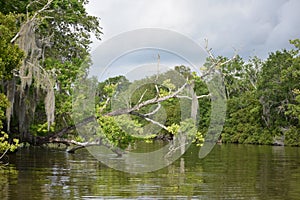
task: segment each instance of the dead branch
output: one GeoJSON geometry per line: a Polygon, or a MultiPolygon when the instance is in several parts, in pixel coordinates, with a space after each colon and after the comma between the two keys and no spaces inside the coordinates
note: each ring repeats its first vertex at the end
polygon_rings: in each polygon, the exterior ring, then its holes
{"type": "Polygon", "coordinates": [[[158,112],[161,107],[161,105],[159,102],[158,105],[156,108],[156,109],[149,113],[143,115],[147,117],[153,115],[157,112],[158,112]]]}
{"type": "Polygon", "coordinates": [[[137,112],[134,111],[130,113],[130,114],[138,116],[152,123],[153,124],[157,125],[162,128],[168,131],[167,127],[164,125],[148,117],[147,116],[137,112]]]}
{"type": "MultiPolygon", "coordinates": [[[[146,114],[141,114],[137,112],[136,111],[148,105],[157,103],[158,104],[163,101],[167,100],[171,98],[175,98],[179,96],[178,94],[184,90],[188,85],[188,83],[186,83],[176,91],[169,95],[162,97],[158,98],[156,97],[136,105],[134,106],[135,107],[116,110],[108,113],[102,114],[105,116],[116,116],[126,114],[132,114],[137,115],[165,129],[167,128],[164,125],[160,124],[149,118],[151,115],[158,111],[160,107],[156,108],[153,112],[146,114]]],[[[78,123],[74,125],[67,127],[64,128],[52,135],[48,136],[48,139],[62,137],[64,134],[90,123],[91,122],[95,121],[97,118],[93,115],[83,119],[78,123]]]]}
{"type": "Polygon", "coordinates": [[[169,95],[158,98],[158,97],[153,98],[145,101],[139,104],[138,104],[131,108],[128,108],[116,110],[105,114],[103,115],[110,116],[115,116],[124,114],[128,114],[132,112],[140,109],[148,105],[158,103],[167,100],[171,98],[175,98],[178,94],[184,90],[188,84],[189,83],[185,83],[183,86],[176,91],[169,95]]]}
{"type": "Polygon", "coordinates": [[[141,96],[137,104],[141,103],[142,99],[143,99],[145,94],[146,94],[147,90],[148,89],[146,89],[141,96]]]}
{"type": "Polygon", "coordinates": [[[7,148],[0,157],[0,160],[4,157],[9,150],[11,148],[7,148]]]}
{"type": "MultiPolygon", "coordinates": [[[[206,94],[208,95],[204,95],[196,96],[197,99],[206,98],[211,97],[211,94],[206,94]]],[[[180,98],[185,98],[191,100],[193,100],[193,98],[188,96],[182,96],[178,95],[175,97],[180,98]]]]}
{"type": "Polygon", "coordinates": [[[159,89],[157,85],[158,84],[155,84],[156,94],[158,97],[159,95],[159,89]]]}
{"type": "Polygon", "coordinates": [[[65,146],[75,145],[77,145],[76,146],[67,150],[68,153],[75,153],[75,151],[84,148],[94,146],[104,146],[108,148],[113,152],[117,154],[118,156],[122,156],[123,154],[119,149],[112,146],[108,144],[102,143],[101,140],[97,141],[89,142],[78,142],[74,140],[63,139],[59,138],[54,138],[50,140],[49,141],[49,142],[54,143],[59,143],[67,145],[65,146]]]}
{"type": "Polygon", "coordinates": [[[172,155],[173,154],[178,150],[185,146],[186,145],[188,145],[188,142],[184,142],[186,143],[183,143],[180,145],[179,146],[173,145],[170,146],[169,149],[168,153],[163,157],[167,158],[170,158],[172,155]]]}
{"type": "MultiPolygon", "coordinates": [[[[48,2],[39,10],[35,12],[31,18],[29,18],[29,14],[28,9],[32,3],[32,2],[27,5],[26,7],[27,13],[26,12],[27,18],[27,20],[24,25],[28,23],[31,23],[36,20],[37,16],[41,13],[48,9],[50,6],[50,4],[54,1],[52,0],[48,0],[48,2]]],[[[23,30],[24,26],[21,26],[20,31],[12,38],[10,42],[13,43],[15,42],[20,35],[23,30]]]]}
{"type": "Polygon", "coordinates": [[[103,113],[102,112],[107,106],[110,101],[110,99],[112,98],[108,97],[105,103],[101,109],[100,108],[99,113],[103,113]]]}
{"type": "Polygon", "coordinates": [[[199,77],[204,78],[209,75],[214,71],[217,69],[218,69],[222,66],[227,64],[231,62],[235,59],[236,59],[237,55],[237,52],[234,48],[234,53],[233,57],[223,62],[220,61],[220,59],[218,59],[214,56],[212,52],[212,48],[209,48],[208,45],[208,39],[205,39],[205,49],[209,56],[213,64],[209,67],[209,69],[206,73],[199,77]]]}

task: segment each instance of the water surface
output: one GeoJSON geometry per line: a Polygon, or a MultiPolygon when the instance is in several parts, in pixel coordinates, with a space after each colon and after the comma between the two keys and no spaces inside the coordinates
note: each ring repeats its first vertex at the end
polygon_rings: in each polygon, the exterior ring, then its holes
{"type": "Polygon", "coordinates": [[[78,151],[74,154],[69,154],[63,151],[44,148],[28,148],[19,150],[16,155],[10,156],[10,165],[5,168],[0,168],[0,199],[81,199],[300,199],[300,148],[269,146],[241,145],[223,145],[215,145],[214,150],[203,160],[198,159],[199,148],[193,145],[189,148],[185,155],[169,166],[158,171],[144,174],[131,174],[118,171],[107,167],[96,160],[85,150],[78,151]]]}

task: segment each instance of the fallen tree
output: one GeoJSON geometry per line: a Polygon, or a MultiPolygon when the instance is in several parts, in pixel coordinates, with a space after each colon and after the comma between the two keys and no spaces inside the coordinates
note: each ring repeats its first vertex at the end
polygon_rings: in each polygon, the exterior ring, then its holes
{"type": "MultiPolygon", "coordinates": [[[[104,104],[102,106],[99,110],[97,114],[93,115],[84,118],[80,120],[75,124],[64,128],[54,133],[44,137],[37,137],[35,141],[38,145],[49,143],[62,143],[68,146],[73,145],[77,146],[67,151],[73,153],[77,150],[85,147],[92,146],[96,146],[103,145],[110,149],[118,155],[120,156],[122,153],[114,146],[106,142],[103,142],[101,137],[95,138],[95,140],[88,142],[79,142],[74,140],[66,139],[61,139],[64,135],[76,130],[77,129],[93,123],[99,124],[97,123],[98,118],[97,115],[113,117],[117,116],[126,115],[133,115],[143,119],[153,124],[158,126],[164,130],[173,134],[175,134],[170,132],[171,129],[165,125],[155,120],[152,116],[156,114],[161,108],[161,103],[167,101],[171,99],[185,99],[191,102],[191,107],[190,114],[191,118],[196,119],[197,116],[198,104],[197,105],[199,99],[206,98],[213,100],[215,98],[216,94],[211,93],[199,95],[194,94],[193,91],[194,84],[193,80],[186,79],[181,86],[178,86],[174,88],[167,88],[168,93],[163,95],[159,88],[159,85],[155,84],[154,86],[156,91],[155,97],[149,99],[143,100],[146,91],[143,92],[139,98],[138,102],[134,105],[125,104],[128,106],[118,108],[105,112],[107,106],[111,103],[113,95],[107,96],[105,100],[103,100],[104,104]],[[142,109],[151,105],[157,105],[155,109],[148,113],[144,113],[140,112],[142,109]]],[[[219,70],[221,66],[227,64],[233,60],[235,56],[231,59],[222,62],[217,58],[214,57],[210,49],[207,48],[208,45],[206,40],[206,47],[209,57],[209,66],[207,66],[200,78],[210,82],[215,73],[219,74],[221,72],[219,70]]],[[[186,139],[187,138],[182,138],[184,144],[186,139]]],[[[156,78],[157,80],[158,74],[156,78]]]]}

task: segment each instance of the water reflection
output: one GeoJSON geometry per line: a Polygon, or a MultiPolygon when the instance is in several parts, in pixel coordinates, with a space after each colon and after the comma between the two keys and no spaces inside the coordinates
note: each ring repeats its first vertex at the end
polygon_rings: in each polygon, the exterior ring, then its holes
{"type": "Polygon", "coordinates": [[[192,146],[182,157],[172,164],[155,172],[140,174],[129,174],[106,167],[93,158],[86,150],[81,150],[74,154],[68,154],[62,151],[37,148],[30,148],[21,150],[14,156],[10,157],[10,166],[0,171],[0,199],[160,199],[164,198],[173,199],[277,199],[299,199],[300,193],[300,148],[242,145],[217,145],[209,156],[202,160],[198,159],[199,148],[192,146]]]}

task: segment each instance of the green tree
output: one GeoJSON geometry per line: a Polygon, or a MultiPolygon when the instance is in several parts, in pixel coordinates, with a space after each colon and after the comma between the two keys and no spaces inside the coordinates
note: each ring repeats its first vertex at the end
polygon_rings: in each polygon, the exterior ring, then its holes
{"type": "MultiPolygon", "coordinates": [[[[3,93],[0,93],[0,161],[4,155],[9,151],[14,151],[19,145],[19,140],[17,139],[9,139],[9,135],[2,130],[3,128],[3,119],[5,119],[5,110],[9,103],[6,97],[3,93]]],[[[1,165],[1,160],[0,163],[1,165]]]]}
{"type": "Polygon", "coordinates": [[[297,111],[299,104],[297,91],[299,87],[300,72],[299,51],[299,40],[294,40],[290,42],[297,48],[288,51],[288,50],[277,51],[270,54],[267,60],[263,62],[255,57],[247,63],[242,61],[230,63],[231,66],[223,66],[222,70],[228,98],[228,107],[227,118],[222,136],[224,142],[250,143],[263,144],[283,143],[294,145],[299,145],[299,124],[297,111]]]}
{"type": "MultiPolygon", "coordinates": [[[[14,151],[18,146],[18,140],[12,138],[12,136],[7,134],[5,130],[5,124],[6,115],[5,117],[6,110],[9,104],[7,97],[5,94],[7,91],[4,85],[6,81],[12,79],[13,75],[12,71],[21,64],[21,61],[23,57],[23,53],[18,47],[18,46],[10,43],[10,39],[15,35],[17,31],[17,27],[15,23],[18,15],[12,14],[5,15],[0,12],[0,47],[1,45],[0,54],[0,158],[2,158],[4,154],[8,151],[14,151]]],[[[12,93],[8,92],[8,94],[9,95],[12,93]]]]}
{"type": "Polygon", "coordinates": [[[226,143],[239,143],[262,144],[273,144],[273,136],[268,129],[265,129],[263,123],[261,119],[262,111],[262,107],[257,97],[255,89],[254,91],[247,91],[243,93],[236,97],[229,99],[227,103],[227,116],[226,121],[222,135],[222,141],[226,143]]]}
{"type": "MultiPolygon", "coordinates": [[[[90,64],[89,53],[89,47],[91,34],[94,33],[99,40],[100,39],[101,31],[98,18],[86,14],[85,6],[89,1],[64,0],[20,1],[13,1],[7,2],[1,2],[1,18],[12,18],[7,29],[14,29],[7,38],[7,45],[11,47],[18,47],[24,52],[25,56],[20,65],[10,64],[6,71],[5,77],[13,77],[12,81],[9,79],[1,84],[4,89],[9,93],[8,97],[11,105],[8,110],[8,124],[10,124],[10,116],[12,116],[12,131],[19,132],[23,137],[23,141],[32,142],[32,136],[40,134],[35,127],[44,126],[49,130],[51,125],[56,117],[55,129],[58,130],[63,127],[70,125],[72,122],[69,116],[71,109],[71,104],[72,84],[78,75],[85,75],[90,64]],[[13,73],[18,76],[13,76],[13,73]]],[[[19,57],[12,53],[4,52],[3,57],[7,59],[9,63],[20,62],[20,57],[24,55],[20,53],[19,57]]],[[[9,49],[3,49],[7,51],[12,51],[9,49]]]]}
{"type": "Polygon", "coordinates": [[[261,76],[258,87],[258,92],[261,103],[263,107],[263,118],[267,127],[280,128],[284,128],[288,127],[291,123],[295,123],[292,118],[285,114],[288,109],[288,105],[296,103],[295,98],[296,96],[293,91],[296,89],[299,89],[300,85],[299,81],[300,77],[299,49],[288,50],[276,51],[275,53],[271,53],[269,57],[263,65],[262,69],[261,76]]]}

